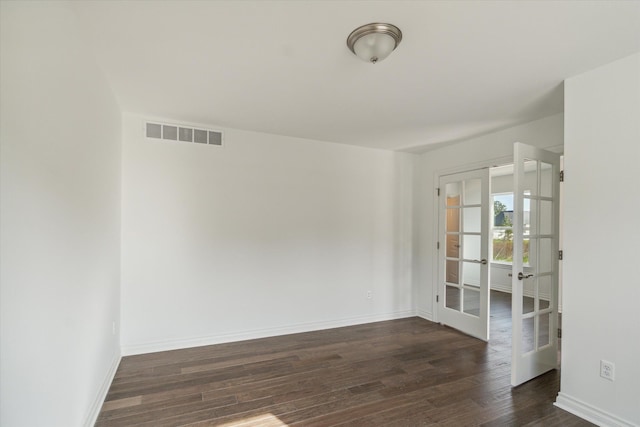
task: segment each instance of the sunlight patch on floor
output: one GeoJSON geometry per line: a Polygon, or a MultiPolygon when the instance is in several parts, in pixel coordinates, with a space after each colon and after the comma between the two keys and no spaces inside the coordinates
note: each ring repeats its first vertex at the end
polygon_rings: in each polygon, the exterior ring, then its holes
{"type": "Polygon", "coordinates": [[[222,424],[218,425],[221,427],[231,427],[250,426],[273,427],[288,427],[288,424],[284,423],[279,418],[274,415],[270,413],[265,413],[267,414],[262,414],[252,417],[245,418],[241,420],[237,420],[222,424]]]}

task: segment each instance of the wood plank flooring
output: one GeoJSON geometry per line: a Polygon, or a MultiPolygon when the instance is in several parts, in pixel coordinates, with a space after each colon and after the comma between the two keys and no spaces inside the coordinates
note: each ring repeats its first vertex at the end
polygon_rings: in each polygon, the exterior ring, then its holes
{"type": "Polygon", "coordinates": [[[514,389],[510,388],[510,306],[492,295],[492,341],[488,344],[446,327],[418,318],[412,318],[263,339],[127,357],[122,360],[98,419],[96,426],[329,426],[419,426],[432,425],[455,426],[587,426],[591,424],[552,405],[559,388],[559,372],[553,371],[514,389]]]}

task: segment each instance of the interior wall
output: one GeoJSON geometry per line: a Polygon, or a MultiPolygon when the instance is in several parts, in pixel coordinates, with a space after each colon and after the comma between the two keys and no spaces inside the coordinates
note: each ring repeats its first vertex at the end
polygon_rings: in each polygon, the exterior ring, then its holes
{"type": "Polygon", "coordinates": [[[415,155],[229,129],[225,129],[223,147],[144,138],[144,117],[125,114],[123,156],[123,249],[122,280],[123,308],[123,351],[128,354],[207,344],[413,315],[411,279],[412,247],[412,168],[415,155]]]}
{"type": "Polygon", "coordinates": [[[564,236],[565,255],[564,268],[563,339],[561,391],[557,401],[564,408],[589,417],[603,425],[640,425],[638,386],[640,382],[640,340],[638,336],[640,289],[638,269],[638,211],[640,207],[640,193],[638,189],[638,163],[640,152],[640,53],[569,79],[565,83],[565,168],[567,178],[565,184],[564,236]],[[600,377],[600,359],[615,363],[615,382],[600,377]]]}
{"type": "Polygon", "coordinates": [[[76,426],[92,424],[119,358],[119,337],[111,331],[113,323],[119,319],[120,154],[121,124],[120,112],[108,85],[83,44],[76,18],[68,4],[63,2],[0,2],[0,99],[1,183],[0,238],[1,276],[0,297],[0,426],[76,426]]]}
{"type": "Polygon", "coordinates": [[[415,308],[420,315],[428,319],[434,319],[434,290],[437,286],[437,278],[436,251],[438,214],[436,210],[436,199],[435,190],[438,186],[437,175],[496,165],[495,160],[500,160],[504,163],[513,162],[513,142],[519,142],[547,149],[552,148],[556,150],[563,145],[563,114],[552,116],[497,132],[474,138],[431,151],[422,154],[416,164],[415,197],[415,221],[414,226],[418,235],[413,275],[415,308]]]}

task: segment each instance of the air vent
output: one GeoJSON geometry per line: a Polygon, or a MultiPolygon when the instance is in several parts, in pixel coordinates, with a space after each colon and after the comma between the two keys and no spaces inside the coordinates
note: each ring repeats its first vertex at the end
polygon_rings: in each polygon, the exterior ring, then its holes
{"type": "Polygon", "coordinates": [[[204,144],[222,146],[222,132],[208,129],[194,128],[186,126],[175,125],[151,122],[146,122],[146,137],[150,138],[184,142],[190,142],[204,144]]]}

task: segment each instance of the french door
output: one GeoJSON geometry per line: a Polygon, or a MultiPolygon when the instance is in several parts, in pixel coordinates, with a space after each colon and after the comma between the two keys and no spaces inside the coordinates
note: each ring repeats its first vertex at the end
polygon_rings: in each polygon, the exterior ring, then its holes
{"type": "Polygon", "coordinates": [[[439,254],[438,321],[487,342],[489,338],[489,266],[488,262],[489,204],[489,168],[444,176],[439,179],[439,254]]]}
{"type": "Polygon", "coordinates": [[[516,386],[558,366],[558,349],[557,326],[558,304],[559,214],[559,191],[560,155],[516,142],[514,146],[514,225],[512,277],[512,365],[511,385],[516,386]]]}

